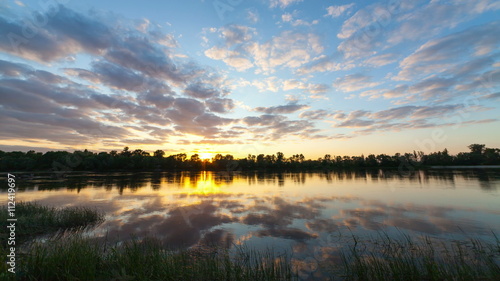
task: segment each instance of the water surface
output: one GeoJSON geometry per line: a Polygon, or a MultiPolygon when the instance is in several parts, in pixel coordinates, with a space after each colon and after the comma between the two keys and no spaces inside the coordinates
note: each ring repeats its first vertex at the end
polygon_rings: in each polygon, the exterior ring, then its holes
{"type": "MultiPolygon", "coordinates": [[[[417,237],[425,235],[445,239],[461,239],[469,237],[492,239],[491,232],[500,233],[500,170],[439,170],[417,171],[410,174],[400,174],[396,171],[373,170],[369,171],[355,171],[304,173],[231,173],[227,172],[129,173],[100,174],[96,173],[70,173],[61,178],[53,174],[36,174],[31,178],[18,181],[17,200],[36,201],[44,205],[61,207],[70,206],[92,206],[106,213],[106,221],[94,230],[92,234],[118,240],[125,240],[131,237],[155,236],[173,247],[189,247],[214,243],[229,248],[242,244],[260,249],[271,247],[286,250],[300,263],[308,259],[324,259],[338,252],[343,237],[353,234],[365,237],[375,236],[382,232],[393,236],[401,232],[417,237]]],[[[4,188],[0,197],[0,204],[7,204],[7,195],[4,188]]]]}

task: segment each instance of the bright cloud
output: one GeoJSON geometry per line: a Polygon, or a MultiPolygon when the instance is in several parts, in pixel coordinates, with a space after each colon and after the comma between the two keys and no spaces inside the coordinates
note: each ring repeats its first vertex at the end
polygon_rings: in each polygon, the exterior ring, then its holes
{"type": "Polygon", "coordinates": [[[330,6],[325,10],[327,10],[327,14],[324,16],[328,16],[334,18],[340,17],[341,15],[345,13],[352,8],[355,4],[353,3],[344,5],[336,6],[330,6]]]}

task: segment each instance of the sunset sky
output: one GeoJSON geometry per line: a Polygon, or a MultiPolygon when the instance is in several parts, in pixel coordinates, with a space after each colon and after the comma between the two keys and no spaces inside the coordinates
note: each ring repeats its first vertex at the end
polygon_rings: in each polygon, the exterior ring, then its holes
{"type": "Polygon", "coordinates": [[[38,151],[88,149],[95,151],[121,150],[125,146],[152,152],[161,148],[167,153],[229,153],[239,157],[283,151],[286,157],[300,152],[312,160],[325,154],[351,155],[422,151],[427,153],[447,148],[453,154],[466,150],[469,144],[480,143],[490,147],[500,147],[500,2],[492,0],[428,1],[401,0],[377,1],[290,0],[80,1],[68,0],[0,1],[0,150],[38,151]]]}

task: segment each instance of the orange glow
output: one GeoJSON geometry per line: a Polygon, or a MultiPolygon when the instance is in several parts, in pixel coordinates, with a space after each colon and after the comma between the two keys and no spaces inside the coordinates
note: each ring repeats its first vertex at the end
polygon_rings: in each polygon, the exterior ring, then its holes
{"type": "Polygon", "coordinates": [[[200,153],[199,156],[201,160],[211,160],[214,156],[214,154],[213,153],[205,152],[204,153],[200,153]]]}

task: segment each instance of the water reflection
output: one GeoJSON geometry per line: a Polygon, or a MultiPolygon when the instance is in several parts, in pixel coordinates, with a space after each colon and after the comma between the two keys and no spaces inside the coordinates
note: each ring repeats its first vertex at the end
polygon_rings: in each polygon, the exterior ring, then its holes
{"type": "MultiPolygon", "coordinates": [[[[406,176],[395,171],[371,170],[311,173],[265,173],[261,172],[241,173],[161,173],[69,174],[63,179],[54,179],[46,174],[37,174],[32,179],[19,181],[19,200],[36,200],[43,204],[56,206],[85,205],[95,206],[106,213],[107,220],[92,232],[96,235],[119,240],[152,235],[173,247],[185,248],[200,245],[216,244],[229,248],[235,244],[248,243],[255,246],[275,245],[293,249],[298,258],[310,257],[312,252],[324,257],[335,259],[334,253],[338,252],[336,244],[327,240],[332,234],[349,231],[359,235],[367,235],[381,230],[390,233],[397,229],[407,232],[449,238],[464,234],[475,237],[487,236],[490,231],[500,232],[498,221],[500,210],[498,203],[499,171],[462,170],[450,171],[416,171],[406,176]]],[[[8,196],[1,196],[2,204],[8,196]]]]}
{"type": "Polygon", "coordinates": [[[167,184],[181,188],[189,186],[195,188],[202,184],[209,184],[213,186],[230,185],[236,181],[240,182],[244,181],[249,185],[275,184],[282,187],[287,183],[292,183],[305,185],[310,180],[318,178],[328,183],[351,181],[380,182],[398,180],[426,185],[431,180],[444,183],[451,187],[455,187],[456,181],[471,181],[478,184],[483,190],[497,190],[500,179],[500,171],[493,170],[470,169],[472,170],[452,170],[448,171],[428,170],[418,170],[411,173],[401,173],[397,170],[369,170],[335,171],[312,173],[296,173],[234,172],[193,172],[165,173],[158,172],[154,173],[121,173],[107,174],[85,173],[67,173],[64,178],[57,178],[51,173],[40,173],[23,180],[20,189],[25,190],[49,190],[66,189],[80,191],[85,188],[104,188],[108,190],[117,190],[121,195],[126,188],[133,191],[146,187],[150,187],[154,190],[160,189],[167,184]]]}

